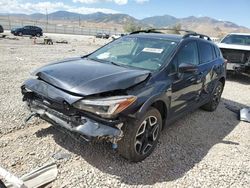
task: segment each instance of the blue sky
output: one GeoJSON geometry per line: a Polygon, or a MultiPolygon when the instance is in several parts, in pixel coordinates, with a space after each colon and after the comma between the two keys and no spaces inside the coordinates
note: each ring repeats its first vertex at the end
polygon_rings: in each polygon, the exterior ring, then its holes
{"type": "Polygon", "coordinates": [[[26,13],[28,14],[36,12],[45,13],[46,7],[48,10],[48,12],[53,12],[59,10],[64,10],[81,13],[92,13],[98,11],[108,13],[124,13],[128,14],[137,18],[143,18],[151,16],[168,14],[180,18],[190,16],[195,16],[199,17],[203,16],[207,16],[226,21],[231,21],[239,25],[242,25],[250,28],[250,0],[180,0],[170,1],[156,0],[0,0],[0,13],[26,13]]]}

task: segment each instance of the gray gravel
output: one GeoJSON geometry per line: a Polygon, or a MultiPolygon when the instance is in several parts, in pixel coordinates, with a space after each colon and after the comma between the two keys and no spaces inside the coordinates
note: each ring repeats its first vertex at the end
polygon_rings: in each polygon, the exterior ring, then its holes
{"type": "Polygon", "coordinates": [[[64,38],[71,44],[56,44],[52,46],[33,45],[31,40],[26,37],[15,40],[0,39],[0,104],[1,108],[0,115],[0,165],[20,176],[48,162],[56,160],[59,171],[58,179],[51,183],[53,187],[179,187],[249,187],[250,183],[250,124],[238,121],[236,114],[225,108],[225,104],[235,106],[239,108],[250,106],[250,79],[245,77],[231,77],[226,83],[222,101],[217,110],[212,113],[198,110],[181,119],[163,130],[160,141],[154,153],[141,163],[129,163],[112,150],[109,143],[87,143],[83,140],[77,141],[45,122],[34,118],[28,125],[23,126],[22,121],[28,114],[23,105],[19,87],[32,70],[53,61],[59,60],[64,58],[82,55],[95,49],[107,40],[95,40],[91,37],[81,37],[61,35],[51,35],[55,38],[64,38]],[[55,159],[54,155],[59,153],[69,157],[55,159]]]}

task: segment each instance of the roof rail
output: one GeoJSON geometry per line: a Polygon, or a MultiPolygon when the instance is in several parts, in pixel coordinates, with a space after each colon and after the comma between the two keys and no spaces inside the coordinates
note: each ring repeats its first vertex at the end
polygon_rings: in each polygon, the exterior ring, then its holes
{"type": "Polygon", "coordinates": [[[135,31],[130,33],[130,35],[134,34],[143,33],[163,33],[163,34],[165,33],[160,31],[179,31],[188,33],[182,36],[183,40],[185,38],[192,37],[196,37],[206,40],[211,41],[211,38],[209,36],[201,34],[195,32],[190,30],[186,30],[182,29],[178,30],[170,28],[152,28],[148,29],[135,31]]]}
{"type": "Polygon", "coordinates": [[[211,41],[211,38],[209,36],[197,33],[193,32],[195,33],[189,33],[183,36],[183,38],[193,37],[197,37],[205,40],[211,41]]]}
{"type": "Polygon", "coordinates": [[[164,33],[160,31],[168,31],[166,30],[173,31],[182,31],[188,33],[195,33],[194,31],[186,30],[179,29],[179,30],[174,29],[170,28],[149,28],[151,29],[140,30],[129,33],[131,34],[146,33],[164,33]]]}

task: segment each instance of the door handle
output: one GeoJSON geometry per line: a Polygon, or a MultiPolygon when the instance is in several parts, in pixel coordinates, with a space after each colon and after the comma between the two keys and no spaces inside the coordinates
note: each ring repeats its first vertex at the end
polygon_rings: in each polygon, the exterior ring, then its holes
{"type": "Polygon", "coordinates": [[[193,77],[189,79],[191,82],[195,81],[196,79],[197,78],[193,77]]]}
{"type": "Polygon", "coordinates": [[[200,76],[204,74],[205,73],[202,71],[197,74],[200,76]]]}

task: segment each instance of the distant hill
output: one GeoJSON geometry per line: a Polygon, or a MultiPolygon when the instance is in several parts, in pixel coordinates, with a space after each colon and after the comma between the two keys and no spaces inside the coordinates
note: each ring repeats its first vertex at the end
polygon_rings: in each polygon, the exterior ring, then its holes
{"type": "MultiPolygon", "coordinates": [[[[107,14],[99,12],[91,14],[82,14],[64,11],[58,11],[48,14],[49,21],[50,20],[62,20],[75,21],[79,20],[93,22],[112,22],[118,24],[123,24],[130,21],[131,22],[137,22],[137,20],[133,17],[126,14],[107,14]]],[[[44,20],[46,19],[46,15],[42,14],[32,14],[28,17],[38,20],[44,20]]]]}
{"type": "Polygon", "coordinates": [[[197,32],[204,33],[208,35],[215,36],[221,35],[225,35],[226,33],[235,32],[249,32],[250,30],[249,28],[237,25],[237,24],[227,21],[221,21],[208,17],[195,17],[191,16],[193,17],[182,18],[184,19],[178,19],[180,20],[176,23],[182,24],[181,25],[183,29],[188,29],[193,30],[197,32]]]}
{"type": "MultiPolygon", "coordinates": [[[[107,14],[99,12],[91,14],[82,14],[64,11],[59,11],[48,14],[49,20],[53,22],[57,22],[63,21],[64,24],[68,22],[73,23],[79,21],[84,22],[85,26],[88,23],[99,24],[103,27],[107,26],[111,27],[115,25],[115,27],[120,26],[121,29],[124,24],[129,22],[133,22],[140,25],[144,27],[171,27],[177,24],[181,24],[181,28],[191,30],[213,36],[217,36],[224,35],[230,32],[250,32],[250,29],[236,24],[228,21],[222,21],[218,20],[208,17],[196,17],[192,16],[184,18],[178,18],[168,15],[148,17],[141,20],[135,18],[129,15],[125,14],[107,14]]],[[[30,15],[20,14],[10,14],[10,16],[20,19],[28,19],[40,21],[46,21],[46,14],[35,13],[30,15]]]]}
{"type": "Polygon", "coordinates": [[[172,16],[168,15],[165,15],[161,16],[157,16],[145,18],[141,20],[140,21],[144,24],[151,25],[149,26],[156,27],[165,27],[167,26],[176,24],[178,21],[178,19],[172,16]]]}

